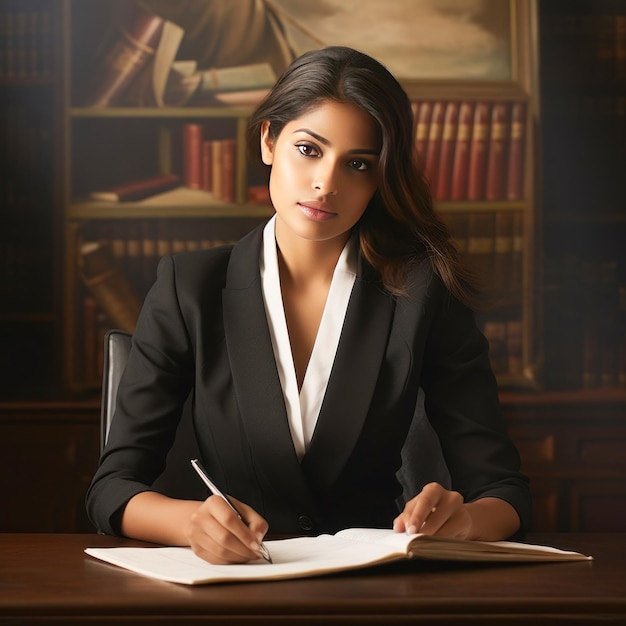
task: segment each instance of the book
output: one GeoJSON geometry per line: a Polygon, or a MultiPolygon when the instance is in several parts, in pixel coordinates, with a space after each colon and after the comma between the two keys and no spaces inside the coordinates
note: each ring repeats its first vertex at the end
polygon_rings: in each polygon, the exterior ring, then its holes
{"type": "Polygon", "coordinates": [[[442,131],[441,144],[437,174],[437,184],[434,195],[437,200],[450,200],[452,181],[452,173],[459,118],[459,102],[455,101],[449,101],[446,106],[442,131]]]}
{"type": "Polygon", "coordinates": [[[508,144],[507,175],[506,176],[506,200],[519,200],[523,198],[524,166],[524,150],[526,119],[526,104],[523,102],[514,102],[511,109],[511,119],[508,144]]]}
{"type": "Polygon", "coordinates": [[[415,146],[419,161],[423,168],[425,165],[425,161],[429,130],[431,112],[432,110],[432,102],[427,100],[417,103],[416,102],[417,113],[416,118],[415,141],[415,146]]]}
{"type": "Polygon", "coordinates": [[[443,561],[527,563],[531,562],[590,561],[593,557],[552,547],[504,541],[498,542],[473,541],[420,534],[409,535],[388,529],[353,529],[340,530],[337,534],[276,540],[264,542],[272,557],[273,564],[262,559],[246,564],[213,565],[203,560],[186,547],[135,547],[85,548],[86,554],[106,562],[148,577],[176,583],[193,585],[224,582],[266,581],[309,577],[412,559],[422,559],[443,561]]]}
{"type": "Polygon", "coordinates": [[[467,199],[473,201],[485,199],[486,165],[487,163],[487,151],[489,135],[489,117],[491,106],[489,102],[478,102],[475,107],[472,128],[472,135],[470,143],[468,183],[467,199]]]}
{"type": "Polygon", "coordinates": [[[141,302],[129,282],[116,263],[108,245],[98,242],[85,242],[81,248],[81,275],[85,285],[98,306],[107,316],[112,326],[130,332],[134,331],[141,307],[141,302]]]}
{"type": "Polygon", "coordinates": [[[183,164],[184,182],[186,186],[192,189],[202,189],[202,168],[204,132],[201,124],[193,123],[185,123],[183,127],[183,164]]]}
{"type": "Polygon", "coordinates": [[[428,139],[424,161],[424,165],[425,173],[432,190],[436,190],[437,186],[437,179],[443,129],[444,115],[445,114],[446,102],[442,101],[437,101],[433,103],[430,122],[429,124],[428,139]]]}
{"type": "Polygon", "coordinates": [[[453,200],[463,200],[467,199],[470,145],[472,128],[472,119],[474,107],[474,102],[465,101],[460,104],[458,122],[457,134],[453,160],[451,180],[451,189],[450,198],[453,200]]]}
{"type": "Polygon", "coordinates": [[[491,117],[491,122],[487,160],[486,183],[486,187],[485,196],[487,200],[503,200],[505,192],[504,190],[506,171],[506,156],[508,121],[508,107],[506,103],[500,102],[496,102],[493,106],[491,117]]]}
{"type": "Polygon", "coordinates": [[[86,106],[101,107],[107,107],[117,103],[134,80],[154,55],[159,42],[164,20],[149,10],[140,3],[134,3],[133,8],[133,15],[129,21],[127,28],[121,29],[112,47],[94,71],[92,83],[89,87],[84,103],[86,106]]]}
{"type": "Polygon", "coordinates": [[[130,182],[102,191],[95,191],[90,194],[91,199],[95,200],[111,202],[123,202],[140,200],[174,188],[180,185],[181,181],[179,176],[174,174],[169,174],[130,182]]]}

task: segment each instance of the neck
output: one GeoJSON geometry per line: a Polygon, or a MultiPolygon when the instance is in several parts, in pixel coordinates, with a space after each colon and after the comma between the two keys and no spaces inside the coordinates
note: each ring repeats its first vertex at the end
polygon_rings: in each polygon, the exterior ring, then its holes
{"type": "Polygon", "coordinates": [[[303,287],[314,284],[325,283],[330,283],[338,260],[349,237],[348,233],[345,238],[337,238],[327,241],[309,241],[301,239],[295,240],[288,237],[281,237],[280,230],[277,223],[276,238],[278,249],[279,267],[282,281],[287,280],[293,284],[303,287]]]}

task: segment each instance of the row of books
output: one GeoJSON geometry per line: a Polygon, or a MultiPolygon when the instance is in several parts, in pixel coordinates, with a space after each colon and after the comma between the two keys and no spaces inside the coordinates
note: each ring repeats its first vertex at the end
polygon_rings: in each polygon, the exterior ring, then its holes
{"type": "Polygon", "coordinates": [[[186,186],[192,189],[200,189],[212,193],[214,199],[226,202],[235,202],[236,196],[236,158],[237,144],[234,138],[218,139],[208,136],[205,128],[202,124],[194,123],[186,123],[183,127],[183,177],[186,186]]]}
{"type": "Polygon", "coordinates": [[[49,120],[29,107],[15,103],[0,103],[0,177],[0,212],[37,210],[49,194],[51,175],[48,158],[51,153],[51,130],[49,120]]]}
{"type": "Polygon", "coordinates": [[[575,257],[561,259],[561,269],[549,273],[546,294],[546,375],[551,385],[578,388],[603,388],[626,387],[626,265],[622,259],[582,259],[575,257]]]}
{"type": "Polygon", "coordinates": [[[542,50],[542,72],[556,85],[579,83],[581,79],[590,83],[607,85],[626,80],[626,9],[622,3],[621,14],[604,12],[600,9],[588,14],[565,14],[547,13],[543,15],[540,26],[542,50]]]}
{"type": "Polygon", "coordinates": [[[111,202],[131,202],[143,200],[165,193],[182,186],[189,189],[207,192],[210,196],[202,196],[202,200],[207,202],[212,201],[231,203],[236,202],[236,160],[237,144],[235,139],[224,139],[208,138],[204,125],[196,123],[187,123],[183,125],[181,170],[183,175],[171,173],[146,178],[129,180],[113,187],[93,191],[89,194],[92,200],[111,202]]]}
{"type": "Polygon", "coordinates": [[[436,200],[511,201],[523,199],[524,191],[524,146],[526,139],[527,103],[520,101],[489,101],[425,100],[413,102],[413,107],[416,123],[415,144],[436,200]]]}
{"type": "Polygon", "coordinates": [[[80,273],[86,289],[79,304],[82,309],[82,363],[86,383],[100,383],[102,372],[102,350],[104,334],[111,328],[119,328],[133,333],[143,300],[156,277],[156,268],[160,257],[167,254],[213,247],[226,244],[229,240],[204,239],[199,236],[183,238],[183,233],[161,231],[158,239],[115,239],[83,242],[80,248],[80,273]]]}
{"type": "Polygon", "coordinates": [[[34,78],[51,76],[53,62],[51,13],[49,9],[25,10],[10,10],[0,6],[0,78],[34,78]]]}
{"type": "Polygon", "coordinates": [[[498,377],[503,376],[520,379],[523,375],[523,323],[517,316],[510,319],[498,319],[486,320],[481,324],[483,333],[489,342],[489,355],[494,374],[498,377]]]}
{"type": "Polygon", "coordinates": [[[186,34],[180,25],[165,19],[140,2],[134,1],[127,22],[109,39],[103,31],[102,38],[108,45],[101,46],[101,54],[94,62],[80,100],[80,106],[105,107],[124,105],[147,107],[151,106],[220,105],[248,105],[258,102],[277,79],[271,64],[265,62],[229,67],[200,67],[195,59],[178,59],[178,52],[186,34]]]}
{"type": "MultiPolygon", "coordinates": [[[[97,371],[94,367],[93,337],[100,339],[103,331],[112,326],[132,331],[142,302],[148,290],[155,280],[158,261],[163,255],[185,251],[201,249],[231,243],[233,239],[217,239],[190,224],[175,224],[154,220],[141,220],[137,222],[100,224],[98,236],[85,239],[81,246],[80,272],[86,288],[82,305],[85,328],[85,359],[92,363],[85,371],[97,371]]],[[[499,212],[447,213],[443,216],[450,226],[462,254],[485,286],[495,310],[514,311],[504,320],[491,318],[484,322],[484,331],[491,342],[491,353],[494,369],[499,374],[515,376],[521,373],[521,346],[520,297],[522,285],[523,235],[523,213],[518,211],[497,211],[499,212]]]]}
{"type": "Polygon", "coordinates": [[[487,301],[493,306],[519,306],[522,291],[523,279],[524,237],[524,213],[520,211],[507,211],[483,212],[472,212],[444,213],[442,217],[449,227],[463,259],[474,273],[487,301]]]}

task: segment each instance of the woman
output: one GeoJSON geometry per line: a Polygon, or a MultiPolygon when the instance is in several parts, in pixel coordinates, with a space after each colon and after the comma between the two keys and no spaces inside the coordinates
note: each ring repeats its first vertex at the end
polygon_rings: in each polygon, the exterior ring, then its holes
{"type": "Polygon", "coordinates": [[[199,556],[215,564],[256,560],[263,535],[331,532],[350,526],[391,527],[400,532],[420,532],[494,541],[507,538],[528,525],[530,497],[515,448],[505,434],[485,338],[477,329],[470,305],[474,294],[446,230],[434,214],[430,196],[413,152],[413,119],[408,96],[380,63],[350,48],[333,47],[306,53],[289,67],[250,120],[250,136],[270,172],[270,195],[277,215],[233,246],[164,258],[139,320],[129,361],[118,391],[118,404],[107,446],[87,497],[88,512],[99,530],[166,544],[190,545],[199,556]],[[149,489],[162,469],[185,401],[190,393],[196,434],[203,461],[214,481],[235,500],[243,521],[220,498],[210,497],[203,502],[174,500],[149,489]],[[452,481],[452,490],[430,482],[399,511],[395,503],[402,491],[397,479],[402,449],[422,388],[428,417],[438,435],[452,481]]]}

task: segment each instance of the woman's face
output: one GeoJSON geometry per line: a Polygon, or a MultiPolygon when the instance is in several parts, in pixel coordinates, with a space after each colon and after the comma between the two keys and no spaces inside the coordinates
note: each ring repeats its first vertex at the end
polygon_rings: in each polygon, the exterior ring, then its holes
{"type": "Polygon", "coordinates": [[[263,124],[261,134],[261,150],[264,163],[271,165],[270,182],[270,195],[277,214],[277,236],[293,236],[310,241],[327,241],[333,239],[342,244],[348,239],[351,229],[363,214],[378,185],[377,163],[381,147],[376,124],[368,114],[353,105],[327,101],[284,126],[274,143],[270,139],[268,121],[263,124]]]}

